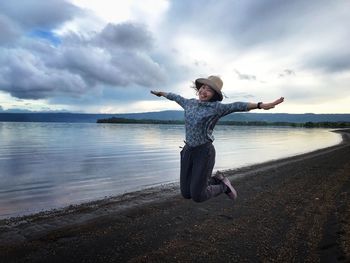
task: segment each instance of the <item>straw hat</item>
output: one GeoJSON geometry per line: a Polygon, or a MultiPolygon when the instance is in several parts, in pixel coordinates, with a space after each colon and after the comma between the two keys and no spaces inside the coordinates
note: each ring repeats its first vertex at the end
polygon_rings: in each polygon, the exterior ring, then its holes
{"type": "Polygon", "coordinates": [[[223,82],[218,76],[210,76],[207,78],[199,78],[195,80],[195,84],[197,91],[203,84],[206,85],[207,85],[213,89],[219,96],[219,101],[222,101],[223,99],[223,95],[221,91],[222,90],[223,82]]]}

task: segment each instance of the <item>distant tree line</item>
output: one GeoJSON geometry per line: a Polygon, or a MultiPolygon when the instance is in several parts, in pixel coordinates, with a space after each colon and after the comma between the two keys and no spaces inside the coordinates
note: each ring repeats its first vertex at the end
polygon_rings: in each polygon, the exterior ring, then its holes
{"type": "Polygon", "coordinates": [[[350,126],[350,122],[308,122],[302,123],[282,122],[273,122],[253,121],[246,122],[228,121],[224,121],[219,123],[220,124],[228,125],[247,126],[286,126],[295,127],[316,128],[349,128],[350,126]]]}
{"type": "MultiPolygon", "coordinates": [[[[294,127],[317,128],[350,128],[350,122],[309,122],[303,123],[281,122],[275,122],[253,121],[219,121],[217,125],[224,125],[247,126],[287,126],[294,127]]],[[[113,117],[106,119],[98,119],[96,123],[110,123],[133,124],[184,124],[184,120],[164,120],[142,119],[135,119],[119,118],[113,117]]]]}
{"type": "Polygon", "coordinates": [[[303,124],[303,127],[311,128],[316,127],[333,128],[349,128],[350,126],[350,122],[307,122],[303,124]]]}

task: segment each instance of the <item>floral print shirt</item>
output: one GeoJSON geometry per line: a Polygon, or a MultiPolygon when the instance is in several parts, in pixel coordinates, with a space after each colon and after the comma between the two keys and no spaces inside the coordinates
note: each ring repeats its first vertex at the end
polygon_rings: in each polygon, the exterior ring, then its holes
{"type": "Polygon", "coordinates": [[[215,102],[202,102],[196,99],[186,99],[179,95],[172,93],[168,93],[166,97],[168,99],[177,102],[184,110],[186,137],[186,142],[189,146],[194,147],[205,143],[214,141],[213,130],[218,120],[222,117],[231,113],[235,112],[244,111],[248,111],[248,103],[244,102],[237,102],[226,104],[221,103],[217,101],[215,102]]]}

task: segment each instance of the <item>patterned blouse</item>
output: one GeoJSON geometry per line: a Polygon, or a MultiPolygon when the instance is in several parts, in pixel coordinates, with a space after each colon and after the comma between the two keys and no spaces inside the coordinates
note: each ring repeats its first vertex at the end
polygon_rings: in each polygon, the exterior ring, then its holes
{"type": "Polygon", "coordinates": [[[228,104],[223,104],[217,101],[215,102],[202,102],[196,99],[186,99],[179,95],[172,93],[168,93],[166,97],[168,99],[177,102],[185,111],[184,115],[185,119],[186,138],[186,142],[189,146],[193,147],[198,146],[205,143],[214,141],[213,130],[218,120],[222,117],[231,113],[235,112],[244,111],[248,111],[248,103],[244,102],[236,102],[228,104]]]}

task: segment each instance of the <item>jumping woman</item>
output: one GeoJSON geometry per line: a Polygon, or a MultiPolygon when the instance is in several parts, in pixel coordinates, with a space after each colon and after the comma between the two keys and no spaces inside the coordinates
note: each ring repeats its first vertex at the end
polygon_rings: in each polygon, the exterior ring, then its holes
{"type": "Polygon", "coordinates": [[[187,199],[191,199],[196,202],[202,202],[207,200],[222,193],[227,194],[230,199],[235,200],[237,197],[237,193],[228,178],[219,173],[212,177],[212,173],[215,162],[215,149],[212,143],[214,142],[213,132],[215,125],[220,118],[234,112],[238,112],[249,111],[255,109],[261,109],[268,110],[283,102],[284,98],[282,97],[273,102],[269,103],[257,102],[259,103],[241,102],[237,102],[226,104],[220,103],[223,99],[222,89],[223,83],[221,79],[217,76],[210,76],[207,78],[199,78],[195,80],[193,88],[197,89],[198,99],[187,99],[177,94],[158,91],[151,91],[151,93],[159,97],[163,96],[168,99],[177,102],[184,110],[186,137],[185,145],[181,152],[180,187],[182,196],[187,199]]]}

